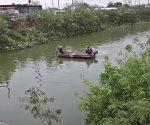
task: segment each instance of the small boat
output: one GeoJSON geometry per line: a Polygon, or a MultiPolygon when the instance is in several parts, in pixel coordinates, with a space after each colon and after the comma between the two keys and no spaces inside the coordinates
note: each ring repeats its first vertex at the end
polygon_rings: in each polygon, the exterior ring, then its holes
{"type": "Polygon", "coordinates": [[[95,58],[95,55],[98,54],[98,51],[95,51],[93,54],[89,55],[90,54],[81,53],[77,53],[67,52],[61,53],[57,53],[57,57],[64,58],[71,58],[84,59],[90,59],[95,58]]]}

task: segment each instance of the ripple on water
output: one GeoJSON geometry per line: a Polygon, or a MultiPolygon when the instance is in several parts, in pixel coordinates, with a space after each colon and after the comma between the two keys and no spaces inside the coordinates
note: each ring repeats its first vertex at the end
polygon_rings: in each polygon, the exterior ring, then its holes
{"type": "Polygon", "coordinates": [[[22,125],[26,125],[26,120],[34,125],[38,125],[35,119],[27,112],[21,109],[20,105],[17,100],[20,95],[24,95],[25,91],[29,89],[30,87],[34,86],[41,85],[40,88],[44,90],[49,96],[55,96],[57,100],[56,106],[60,105],[59,106],[63,108],[63,121],[65,125],[70,125],[69,123],[73,123],[72,125],[83,125],[84,115],[82,115],[78,108],[76,104],[77,95],[87,91],[86,87],[80,82],[82,82],[81,78],[82,76],[92,82],[97,83],[99,74],[105,69],[103,63],[105,55],[108,55],[111,63],[115,64],[117,59],[123,58],[125,55],[125,49],[124,49],[126,45],[131,44],[133,48],[136,52],[142,51],[140,43],[144,43],[147,41],[149,32],[141,32],[143,33],[138,33],[134,35],[121,36],[115,39],[113,38],[105,41],[111,41],[104,44],[100,43],[104,39],[100,40],[102,36],[97,36],[96,39],[81,39],[83,40],[78,39],[73,41],[73,38],[70,40],[62,42],[68,51],[76,51],[81,52],[85,49],[87,45],[90,45],[94,50],[98,50],[100,52],[96,56],[96,60],[86,60],[60,59],[55,56],[55,47],[52,42],[50,44],[51,46],[44,45],[44,47],[40,47],[31,49],[25,50],[21,52],[9,54],[4,56],[0,56],[0,60],[2,58],[4,59],[0,61],[0,73],[9,81],[10,93],[10,99],[6,99],[8,94],[8,91],[5,86],[4,88],[0,88],[0,94],[1,100],[4,100],[0,104],[0,116],[2,116],[4,120],[6,120],[15,125],[21,125],[18,123],[22,123],[22,125]],[[134,43],[137,38],[138,42],[134,43]],[[6,113],[8,115],[2,115],[6,113]]]}

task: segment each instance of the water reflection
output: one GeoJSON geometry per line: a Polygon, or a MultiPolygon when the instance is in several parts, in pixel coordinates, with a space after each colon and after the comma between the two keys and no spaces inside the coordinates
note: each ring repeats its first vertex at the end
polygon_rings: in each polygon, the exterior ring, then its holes
{"type": "Polygon", "coordinates": [[[52,122],[60,123],[61,121],[60,119],[61,109],[56,109],[50,108],[50,104],[51,106],[53,102],[54,104],[55,98],[53,97],[48,97],[45,92],[39,89],[39,87],[33,87],[29,88],[29,89],[25,91],[25,97],[19,97],[19,100],[22,104],[25,110],[29,111],[33,116],[35,119],[39,119],[44,123],[47,125],[51,125],[54,123],[52,122]]]}
{"type": "MultiPolygon", "coordinates": [[[[76,105],[75,99],[76,99],[75,95],[85,90],[80,83],[80,74],[84,76],[90,80],[95,82],[99,73],[103,70],[103,59],[104,55],[108,55],[113,63],[115,63],[115,59],[118,57],[117,53],[119,52],[119,59],[125,56],[123,49],[124,49],[125,45],[129,44],[137,39],[132,40],[135,36],[139,37],[137,41],[146,41],[148,32],[144,32],[131,35],[136,32],[143,30],[138,29],[134,29],[133,33],[124,31],[106,32],[108,31],[83,36],[60,40],[61,41],[50,42],[44,45],[39,45],[29,49],[7,53],[0,54],[0,83],[3,87],[0,90],[6,89],[7,91],[1,91],[0,95],[1,99],[0,108],[0,113],[1,119],[5,120],[14,125],[24,125],[32,123],[32,125],[39,125],[37,119],[35,122],[34,118],[38,119],[48,124],[52,124],[52,122],[56,122],[60,121],[61,110],[57,110],[52,106],[57,106],[61,105],[63,109],[63,115],[61,115],[62,119],[61,119],[65,125],[83,125],[84,115],[81,114],[76,105]],[[65,59],[56,58],[55,53],[55,44],[62,44],[67,50],[65,51],[73,51],[82,52],[86,47],[88,45],[95,49],[99,49],[100,53],[95,60],[65,59]],[[43,104],[44,97],[50,98],[45,95],[42,95],[41,84],[44,89],[44,91],[48,91],[48,95],[54,95],[57,99],[57,101],[53,101],[56,99],[51,99],[52,101],[47,101],[43,104]],[[21,103],[27,112],[31,113],[33,117],[27,116],[25,112],[20,112],[20,108],[16,99],[16,98],[23,94],[24,97],[19,98],[21,103]],[[34,87],[30,88],[32,85],[29,83],[34,83],[34,85],[39,86],[38,88],[34,87]],[[11,93],[11,99],[7,99],[5,95],[8,91],[8,98],[10,98],[11,93]],[[102,42],[106,42],[110,41],[109,43],[102,44],[102,42]],[[33,94],[37,96],[34,100],[33,94]],[[91,68],[85,68],[86,66],[91,68]],[[127,34],[131,34],[127,36],[127,34]],[[112,41],[114,43],[110,43],[112,41]]],[[[138,49],[138,52],[142,50],[137,47],[138,46],[144,47],[136,42],[139,45],[135,45],[132,47],[138,49]]],[[[121,64],[121,59],[117,61],[121,64]]],[[[143,31],[145,31],[144,27],[143,31]]]]}
{"type": "MultiPolygon", "coordinates": [[[[87,45],[93,47],[93,48],[97,48],[102,42],[113,41],[117,39],[125,36],[129,34],[136,34],[134,33],[141,31],[139,32],[145,31],[150,29],[149,26],[150,25],[141,26],[133,27],[132,29],[128,29],[121,31],[108,31],[100,32],[82,36],[65,39],[59,41],[51,42],[47,44],[40,46],[33,47],[33,48],[20,51],[15,51],[10,53],[6,53],[0,54],[0,84],[4,82],[2,81],[9,80],[10,80],[12,75],[15,71],[17,69],[25,67],[25,64],[30,60],[46,60],[49,62],[51,62],[52,63],[48,65],[51,67],[56,67],[57,64],[55,64],[55,45],[61,43],[67,50],[74,51],[82,52],[85,48],[87,45]]],[[[89,61],[84,61],[87,65],[88,68],[92,63],[89,61]]],[[[60,64],[65,61],[58,60],[58,61],[60,64]]],[[[136,39],[133,41],[138,41],[138,39],[137,38],[133,38],[136,39]]],[[[78,62],[79,61],[81,60],[77,60],[78,62]]],[[[75,61],[76,61],[76,60],[72,60],[75,61]]]]}
{"type": "Polygon", "coordinates": [[[82,62],[86,64],[88,68],[89,66],[90,68],[90,65],[94,63],[98,63],[98,60],[94,59],[96,58],[90,59],[78,59],[68,58],[70,59],[64,58],[57,58],[56,60],[58,64],[64,64],[66,62],[82,62]]]}
{"type": "Polygon", "coordinates": [[[0,84],[0,88],[7,88],[8,92],[8,97],[10,100],[10,92],[9,83],[6,79],[6,82],[4,84],[0,84]]]}
{"type": "Polygon", "coordinates": [[[32,68],[36,71],[34,71],[36,74],[35,78],[38,80],[36,82],[40,84],[41,87],[42,77],[40,69],[40,63],[35,61],[33,62],[34,66],[32,68]]]}

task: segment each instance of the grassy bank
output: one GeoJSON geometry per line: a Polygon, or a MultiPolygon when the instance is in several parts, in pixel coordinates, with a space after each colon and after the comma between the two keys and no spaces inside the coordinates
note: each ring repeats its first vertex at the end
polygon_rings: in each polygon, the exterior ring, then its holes
{"type": "Polygon", "coordinates": [[[110,30],[121,29],[131,28],[136,24],[140,25],[149,22],[150,18],[150,14],[148,9],[143,6],[134,7],[120,7],[119,6],[117,10],[108,11],[96,10],[85,4],[79,4],[73,12],[68,11],[67,9],[64,13],[60,13],[56,14],[52,11],[48,10],[44,10],[39,13],[40,14],[30,16],[27,20],[23,20],[13,21],[10,20],[10,15],[6,14],[1,14],[0,17],[0,50],[3,51],[7,51],[27,48],[31,47],[35,44],[39,44],[54,40],[70,37],[75,36],[106,30],[110,30]]]}

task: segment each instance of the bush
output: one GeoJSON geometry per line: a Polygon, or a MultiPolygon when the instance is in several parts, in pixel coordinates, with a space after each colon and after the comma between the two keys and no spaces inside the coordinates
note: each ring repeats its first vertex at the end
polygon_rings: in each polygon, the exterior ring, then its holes
{"type": "Polygon", "coordinates": [[[80,103],[80,107],[82,111],[86,112],[87,115],[86,122],[87,125],[146,125],[150,124],[150,62],[150,50],[149,50],[140,58],[135,57],[131,58],[128,59],[121,68],[116,67],[111,65],[107,60],[105,63],[105,70],[100,76],[100,84],[98,85],[94,85],[88,82],[87,80],[86,82],[90,88],[90,91],[85,97],[81,98],[80,103]]]}

